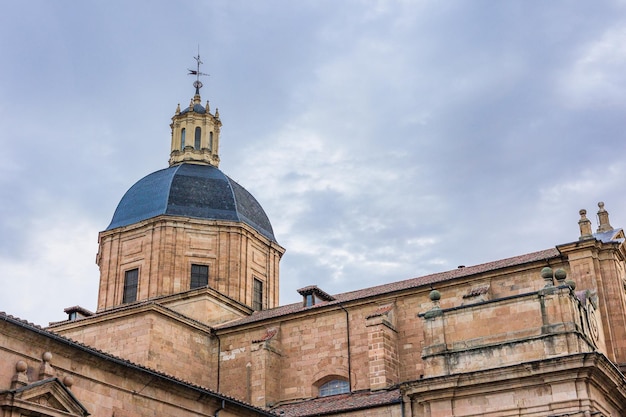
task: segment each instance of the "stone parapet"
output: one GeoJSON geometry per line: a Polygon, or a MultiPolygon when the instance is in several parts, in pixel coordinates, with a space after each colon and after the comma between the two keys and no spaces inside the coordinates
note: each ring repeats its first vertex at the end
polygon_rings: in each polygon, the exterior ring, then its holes
{"type": "Polygon", "coordinates": [[[438,310],[438,315],[421,314],[425,321],[424,330],[424,346],[422,353],[426,377],[463,373],[570,354],[592,351],[597,348],[589,321],[592,306],[583,304],[569,286],[549,287],[539,291],[497,299],[471,305],[438,310]]]}

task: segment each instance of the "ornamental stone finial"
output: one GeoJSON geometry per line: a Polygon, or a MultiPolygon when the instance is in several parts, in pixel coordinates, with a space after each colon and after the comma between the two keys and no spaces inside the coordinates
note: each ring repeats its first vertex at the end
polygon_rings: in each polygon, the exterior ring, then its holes
{"type": "Polygon", "coordinates": [[[605,232],[613,230],[613,228],[610,224],[609,219],[609,213],[605,210],[604,206],[604,202],[599,202],[598,205],[599,209],[597,213],[599,226],[598,227],[597,232],[605,232]]]}
{"type": "Polygon", "coordinates": [[[50,363],[52,359],[52,353],[48,352],[44,352],[42,355],[42,362],[40,366],[39,373],[39,378],[41,379],[50,378],[54,376],[54,371],[50,363]]]}
{"type": "Polygon", "coordinates": [[[541,270],[540,274],[541,276],[544,280],[545,284],[544,288],[554,287],[554,280],[553,282],[554,273],[551,267],[545,267],[541,270]]]}
{"type": "Polygon", "coordinates": [[[567,273],[564,268],[559,268],[554,271],[554,277],[560,285],[562,285],[567,277],[567,273]]]}
{"type": "Polygon", "coordinates": [[[16,372],[13,377],[11,381],[11,389],[14,389],[25,386],[29,384],[27,373],[28,366],[25,361],[20,360],[16,362],[15,368],[16,372]]]}
{"type": "Polygon", "coordinates": [[[439,302],[441,298],[441,294],[438,290],[434,289],[429,293],[429,299],[433,302],[433,307],[423,315],[426,319],[430,319],[444,315],[439,305],[439,302]]]}
{"type": "Polygon", "coordinates": [[[587,239],[592,237],[591,221],[586,217],[587,211],[584,209],[580,209],[579,213],[581,217],[578,222],[580,230],[580,235],[579,240],[587,239]]]}

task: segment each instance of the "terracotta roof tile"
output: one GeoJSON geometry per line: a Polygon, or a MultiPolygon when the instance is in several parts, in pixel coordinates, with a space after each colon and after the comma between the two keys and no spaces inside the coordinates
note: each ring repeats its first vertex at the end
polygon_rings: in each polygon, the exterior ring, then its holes
{"type": "Polygon", "coordinates": [[[342,412],[356,411],[362,409],[393,404],[400,404],[402,400],[399,388],[386,391],[365,391],[322,397],[279,406],[273,409],[274,412],[285,417],[293,417],[316,416],[328,414],[334,414],[342,412]]]}
{"type": "Polygon", "coordinates": [[[21,327],[29,331],[35,332],[49,338],[73,347],[108,361],[140,371],[171,381],[175,383],[184,385],[191,389],[223,399],[246,408],[253,410],[261,415],[272,416],[273,412],[261,409],[246,402],[199,385],[172,375],[144,366],[76,341],[43,328],[42,327],[29,322],[7,314],[4,312],[0,312],[0,320],[8,322],[21,327]]]}
{"type": "Polygon", "coordinates": [[[158,298],[154,298],[117,306],[98,312],[86,317],[79,317],[74,320],[66,320],[49,323],[48,329],[53,329],[62,325],[75,322],[86,321],[121,312],[136,310],[148,306],[152,306],[156,309],[169,312],[169,313],[203,328],[208,332],[212,331],[212,327],[204,323],[176,311],[158,302],[158,298]]]}
{"type": "Polygon", "coordinates": [[[560,256],[560,252],[555,248],[545,250],[477,265],[465,267],[405,280],[334,295],[335,300],[318,304],[308,307],[304,307],[301,302],[282,306],[272,309],[257,311],[247,317],[221,325],[214,326],[215,329],[233,328],[237,326],[292,314],[305,310],[309,310],[326,306],[340,304],[365,298],[408,289],[431,285],[459,278],[466,277],[500,269],[522,265],[528,263],[551,259],[560,256]]]}

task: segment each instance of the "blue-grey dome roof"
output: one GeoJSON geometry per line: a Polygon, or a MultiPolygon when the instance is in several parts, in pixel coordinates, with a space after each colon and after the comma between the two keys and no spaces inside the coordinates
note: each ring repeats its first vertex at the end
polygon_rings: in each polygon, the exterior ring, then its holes
{"type": "MultiPolygon", "coordinates": [[[[197,103],[193,105],[193,112],[201,114],[205,114],[206,113],[206,109],[200,104],[197,103]]],[[[181,111],[181,115],[190,111],[190,107],[187,107],[181,111]]]]}
{"type": "Polygon", "coordinates": [[[133,185],[122,198],[106,231],[128,225],[161,215],[184,216],[193,218],[242,222],[247,224],[272,241],[276,241],[269,219],[256,199],[246,190],[215,167],[209,165],[181,164],[151,173],[133,185]]]}

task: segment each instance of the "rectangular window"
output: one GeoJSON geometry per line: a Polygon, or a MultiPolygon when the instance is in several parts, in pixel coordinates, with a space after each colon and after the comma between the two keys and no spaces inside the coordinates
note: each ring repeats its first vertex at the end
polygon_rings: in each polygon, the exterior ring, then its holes
{"type": "Polygon", "coordinates": [[[253,282],[253,301],[252,306],[253,310],[258,311],[263,309],[263,283],[254,277],[253,282]]]}
{"type": "Polygon", "coordinates": [[[208,284],[209,267],[207,265],[203,265],[191,264],[191,281],[190,288],[193,289],[207,286],[208,284]]]}
{"type": "Polygon", "coordinates": [[[128,303],[136,301],[137,297],[138,281],[138,275],[139,271],[137,267],[136,269],[129,270],[125,272],[124,287],[123,299],[123,303],[128,303]]]}

